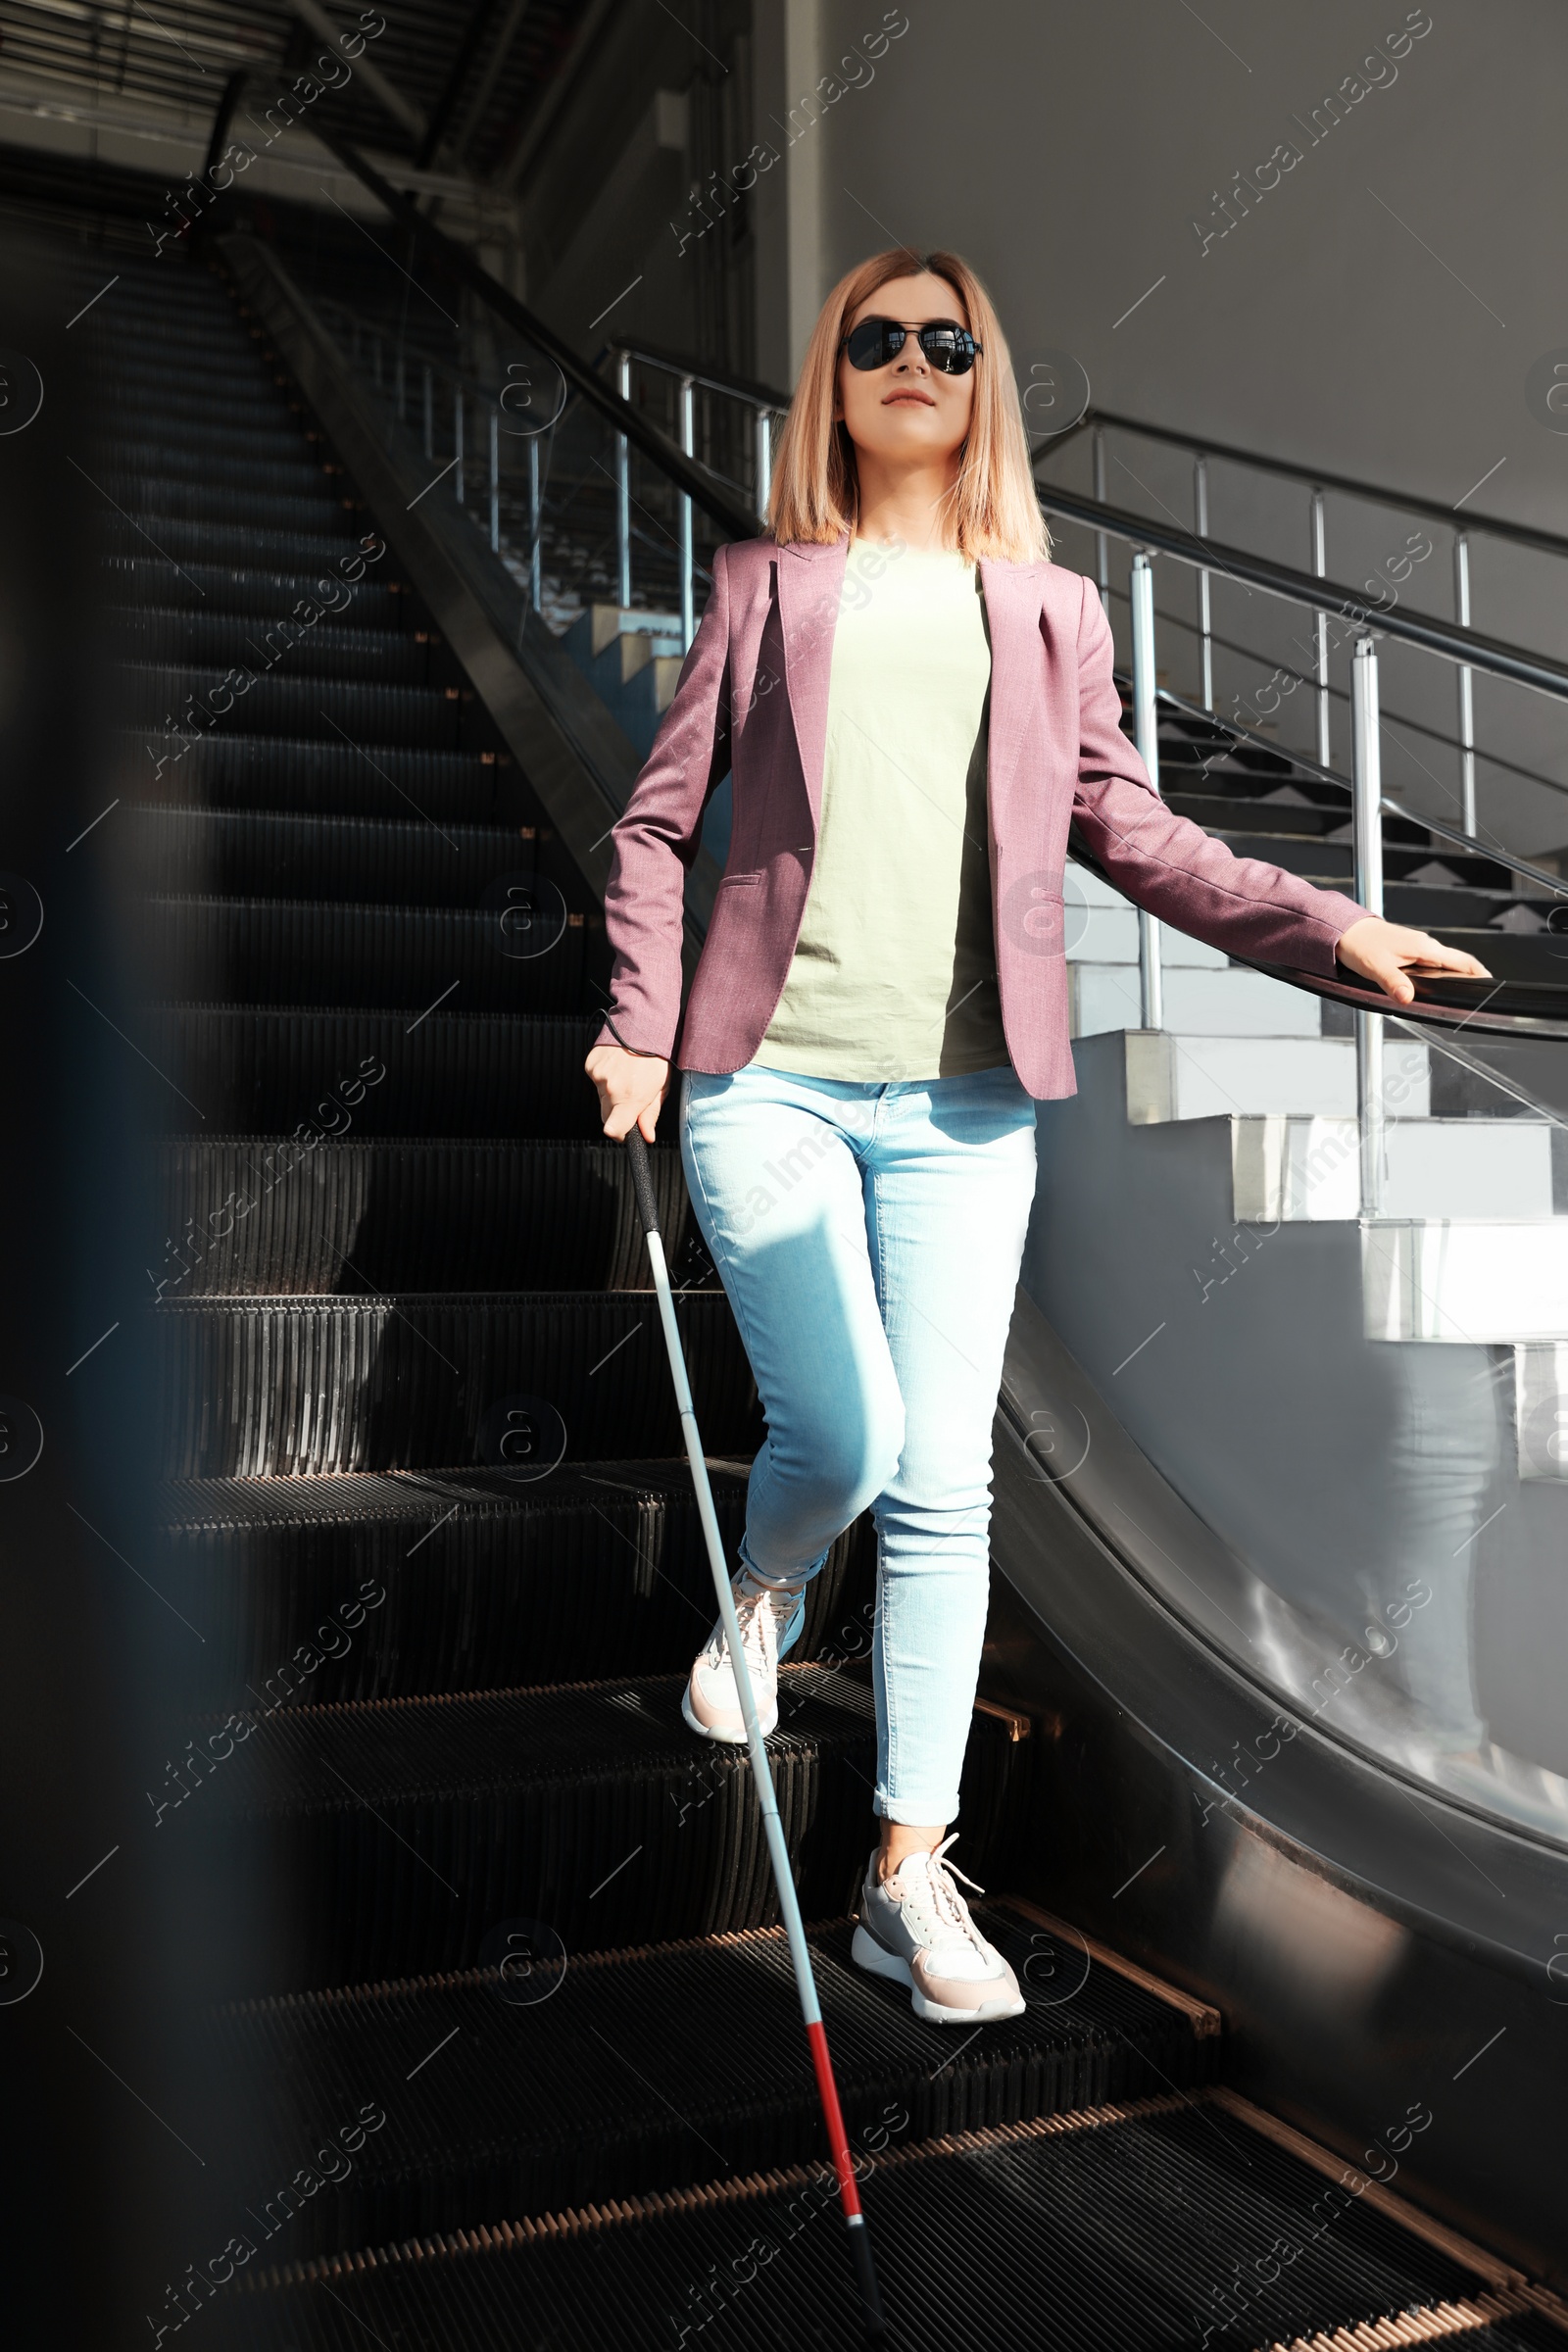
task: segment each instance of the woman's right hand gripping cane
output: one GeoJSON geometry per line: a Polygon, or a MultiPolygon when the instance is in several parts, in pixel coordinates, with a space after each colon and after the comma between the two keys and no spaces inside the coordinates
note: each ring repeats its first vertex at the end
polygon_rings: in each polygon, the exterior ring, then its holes
{"type": "Polygon", "coordinates": [[[604,1135],[611,1141],[623,1141],[635,1124],[648,1144],[654,1142],[657,1120],[670,1084],[671,1068],[667,1059],[629,1051],[615,1044],[596,1045],[586,1059],[585,1070],[598,1092],[604,1135]]]}

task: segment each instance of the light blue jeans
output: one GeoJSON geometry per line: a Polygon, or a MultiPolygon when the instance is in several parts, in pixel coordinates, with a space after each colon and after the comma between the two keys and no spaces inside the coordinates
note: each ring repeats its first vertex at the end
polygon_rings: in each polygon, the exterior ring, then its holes
{"type": "Polygon", "coordinates": [[[987,1612],[993,1419],[1035,1179],[1035,1106],[1010,1067],[918,1083],[844,1083],[748,1065],[730,1076],[685,1073],[680,1096],[682,1154],[694,1210],[736,1315],[766,1417],[767,1438],[752,1471],[741,1563],[760,1578],[800,1588],[820,1568],[833,1539],[869,1506],[877,1532],[878,1573],[872,1654],[878,1737],[875,1811],[897,1822],[931,1826],[955,1819],[987,1612]]]}

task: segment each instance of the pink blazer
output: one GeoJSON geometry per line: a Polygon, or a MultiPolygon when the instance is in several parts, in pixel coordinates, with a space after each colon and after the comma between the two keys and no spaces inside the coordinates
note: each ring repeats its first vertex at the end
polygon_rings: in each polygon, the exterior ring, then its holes
{"type": "MultiPolygon", "coordinates": [[[[617,826],[605,915],[614,957],[611,1016],[623,1044],[701,1072],[731,1073],[755,1055],[782,992],[799,934],[812,868],[821,799],[831,654],[849,543],[782,545],[760,539],[718,549],[711,596],[652,753],[617,826]],[[731,848],[682,1022],[683,884],[698,846],[705,804],[727,771],[734,780],[731,848]]],[[[1063,867],[1070,821],[1124,895],[1177,928],[1227,952],[1331,976],[1337,938],[1367,911],[1348,897],[1318,890],[1269,863],[1241,858],[1163,804],[1121,727],[1110,632],[1093,584],[1054,564],[983,561],[980,567],[992,652],[989,732],[989,844],[1001,1004],[1009,1055],[1023,1086],[1038,1099],[1074,1093],[1063,929],[1063,867]]]]}

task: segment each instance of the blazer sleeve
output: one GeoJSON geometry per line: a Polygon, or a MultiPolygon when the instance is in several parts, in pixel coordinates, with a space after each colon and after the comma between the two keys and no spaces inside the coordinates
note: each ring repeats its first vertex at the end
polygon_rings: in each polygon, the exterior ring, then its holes
{"type": "Polygon", "coordinates": [[[1121,703],[1114,681],[1112,636],[1094,585],[1085,578],[1079,635],[1080,752],[1073,817],[1086,847],[1129,900],[1189,934],[1225,952],[1333,977],[1337,938],[1368,912],[1348,896],[1320,890],[1269,862],[1236,857],[1196,823],[1170,809],[1152,785],[1142,759],[1121,729],[1121,703]]]}
{"type": "Polygon", "coordinates": [[[613,856],[605,901],[606,928],[613,956],[610,1017],[595,1044],[622,1043],[631,1050],[672,1059],[680,1016],[685,881],[698,850],[705,808],[730,766],[729,597],[727,548],[715,552],[712,591],[650,757],[612,832],[613,856]]]}

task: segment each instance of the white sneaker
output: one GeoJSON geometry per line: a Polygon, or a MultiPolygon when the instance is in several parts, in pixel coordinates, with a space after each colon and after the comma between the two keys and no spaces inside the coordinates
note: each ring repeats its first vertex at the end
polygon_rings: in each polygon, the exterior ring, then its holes
{"type": "MultiPolygon", "coordinates": [[[[761,1586],[744,1572],[731,1584],[742,1637],[742,1648],[763,1736],[775,1730],[778,1720],[777,1678],[779,1658],[798,1639],[805,1617],[805,1590],[761,1586]]],[[[683,1720],[701,1737],[731,1743],[745,1743],[746,1730],[723,1625],[720,1619],[694,1664],[682,1701],[683,1720]]]]}
{"type": "Polygon", "coordinates": [[[906,1854],[898,1871],[879,1882],[875,1852],[869,1862],[851,1957],[865,1970],[910,1987],[913,2010],[926,2023],[970,2025],[1022,2015],[1026,2005],[1011,1967],[979,1932],[954,1880],[958,1876],[979,1894],[984,1890],[944,1859],[957,1833],[953,1833],[933,1851],[906,1854]]]}

